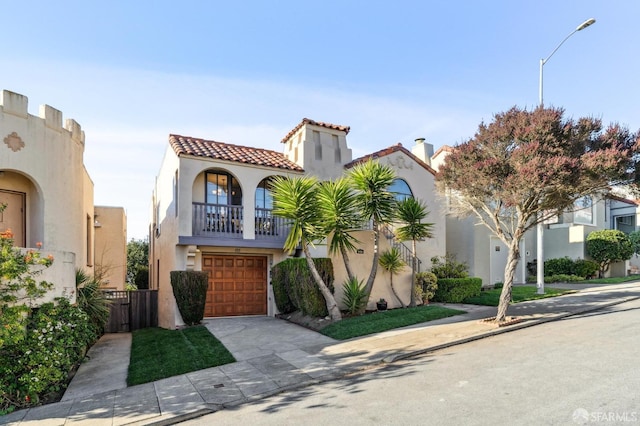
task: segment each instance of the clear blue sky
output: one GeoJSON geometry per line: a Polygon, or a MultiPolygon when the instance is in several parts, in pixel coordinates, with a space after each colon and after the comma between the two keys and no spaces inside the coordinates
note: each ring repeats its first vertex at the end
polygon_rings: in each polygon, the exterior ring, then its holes
{"type": "Polygon", "coordinates": [[[80,123],[86,133],[85,164],[95,184],[95,204],[124,206],[128,212],[128,238],[144,238],[147,232],[150,199],[154,181],[167,144],[169,132],[281,151],[280,139],[304,117],[351,126],[348,141],[356,157],[398,142],[410,147],[416,137],[424,137],[436,146],[454,145],[472,137],[479,123],[513,106],[534,108],[538,101],[539,60],[547,55],[579,24],[592,16],[598,22],[571,37],[545,66],[545,104],[564,107],[570,117],[592,116],[625,124],[635,131],[640,127],[640,35],[637,22],[640,6],[638,0],[489,1],[280,1],[56,1],[2,1],[3,42],[0,63],[0,87],[29,96],[29,111],[36,115],[40,104],[49,104],[80,123]]]}

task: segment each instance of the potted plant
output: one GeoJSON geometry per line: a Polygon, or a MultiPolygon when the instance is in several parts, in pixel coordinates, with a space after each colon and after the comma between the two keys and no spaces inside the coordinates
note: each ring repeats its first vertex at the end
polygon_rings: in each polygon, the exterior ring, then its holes
{"type": "Polygon", "coordinates": [[[387,310],[387,302],[384,298],[380,298],[378,302],[376,302],[378,312],[379,311],[383,311],[387,310]]]}

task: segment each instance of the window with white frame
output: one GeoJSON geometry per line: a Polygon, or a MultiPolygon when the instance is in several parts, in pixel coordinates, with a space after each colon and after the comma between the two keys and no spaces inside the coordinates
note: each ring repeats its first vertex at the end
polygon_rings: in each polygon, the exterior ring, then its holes
{"type": "Polygon", "coordinates": [[[635,231],[635,215],[624,215],[622,216],[616,216],[614,221],[615,225],[615,229],[619,230],[627,234],[631,233],[631,232],[635,231]]]}
{"type": "Polygon", "coordinates": [[[590,225],[594,223],[593,201],[592,197],[588,196],[584,196],[575,201],[574,206],[574,215],[573,222],[579,224],[585,224],[590,225]]]}

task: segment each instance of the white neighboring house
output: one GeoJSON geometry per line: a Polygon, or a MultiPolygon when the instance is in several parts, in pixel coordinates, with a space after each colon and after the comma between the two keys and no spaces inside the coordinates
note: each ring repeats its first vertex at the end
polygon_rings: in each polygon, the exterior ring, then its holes
{"type": "MultiPolygon", "coordinates": [[[[289,257],[282,249],[288,230],[283,220],[272,215],[272,201],[268,180],[274,176],[296,176],[311,175],[323,180],[339,178],[350,167],[369,157],[378,159],[396,170],[399,179],[393,184],[402,192],[399,196],[411,195],[425,201],[431,211],[428,221],[435,223],[435,238],[419,242],[418,257],[427,265],[431,256],[445,254],[445,225],[444,216],[435,195],[434,172],[429,165],[430,145],[418,140],[415,154],[398,145],[352,161],[352,153],[345,141],[350,127],[304,119],[282,139],[285,153],[171,134],[152,197],[150,237],[150,287],[159,290],[159,326],[171,329],[183,323],[175,303],[169,276],[171,270],[201,270],[209,272],[209,285],[205,307],[205,317],[244,315],[273,315],[277,313],[269,273],[271,266],[289,257]]],[[[358,251],[350,256],[357,277],[364,280],[368,277],[373,246],[371,231],[358,231],[358,251]]],[[[388,275],[379,267],[370,306],[380,297],[385,297],[391,306],[396,306],[388,287],[388,275]]],[[[336,300],[341,301],[341,285],[346,277],[341,257],[333,259],[335,275],[336,300]]],[[[410,272],[409,266],[403,276],[393,277],[407,304],[409,300],[410,272]]],[[[389,230],[380,245],[381,251],[394,243],[389,230]]],[[[327,256],[326,245],[317,245],[313,256],[327,256]]]]}
{"type": "MultiPolygon", "coordinates": [[[[605,199],[590,196],[586,196],[575,202],[574,210],[566,212],[553,220],[547,221],[543,227],[544,260],[566,257],[573,259],[588,259],[585,242],[588,234],[593,231],[605,229],[621,229],[626,231],[630,227],[623,225],[629,222],[635,226],[636,202],[619,197],[609,196],[605,199]]],[[[471,275],[482,278],[483,286],[489,286],[503,281],[508,252],[507,247],[483,225],[472,216],[460,219],[447,215],[447,251],[456,255],[457,260],[467,263],[471,275]]],[[[521,258],[515,273],[514,283],[525,283],[528,275],[535,275],[537,260],[537,229],[535,228],[526,233],[521,243],[521,258]]],[[[432,161],[436,170],[442,165],[446,156],[453,148],[445,145],[434,154],[432,161]]],[[[629,268],[628,262],[620,262],[612,265],[606,275],[611,276],[625,276],[629,268]]],[[[640,261],[636,260],[639,268],[640,261]]]]}
{"type": "MultiPolygon", "coordinates": [[[[640,222],[640,202],[635,199],[630,199],[631,194],[623,191],[616,191],[614,188],[614,194],[608,197],[607,201],[610,220],[610,225],[611,229],[616,229],[628,234],[638,230],[638,225],[640,222]]],[[[611,275],[640,274],[640,257],[635,254],[626,262],[615,265],[612,265],[612,270],[611,275]]]]}
{"type": "MultiPolygon", "coordinates": [[[[85,133],[74,119],[66,119],[64,126],[62,112],[48,105],[41,105],[38,117],[28,113],[28,97],[3,89],[0,104],[0,137],[3,142],[0,146],[0,202],[8,204],[0,219],[0,231],[11,229],[16,247],[35,249],[41,242],[43,256],[52,255],[55,262],[38,277],[53,283],[55,287],[43,300],[65,295],[75,301],[75,269],[80,268],[92,274],[96,265],[95,249],[97,236],[94,229],[95,213],[93,202],[94,185],[83,163],[85,133]]],[[[126,250],[125,246],[112,246],[111,251],[126,250]]],[[[122,234],[123,228],[103,231],[122,234]]]]}

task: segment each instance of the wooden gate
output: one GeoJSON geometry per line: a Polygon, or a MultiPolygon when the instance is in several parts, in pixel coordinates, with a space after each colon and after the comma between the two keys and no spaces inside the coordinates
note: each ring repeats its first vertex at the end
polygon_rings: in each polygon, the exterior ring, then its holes
{"type": "Polygon", "coordinates": [[[156,327],[158,323],[157,316],[158,294],[157,290],[137,290],[135,291],[105,291],[107,298],[111,300],[109,319],[105,328],[106,333],[128,332],[143,328],[152,327],[156,327]]]}

